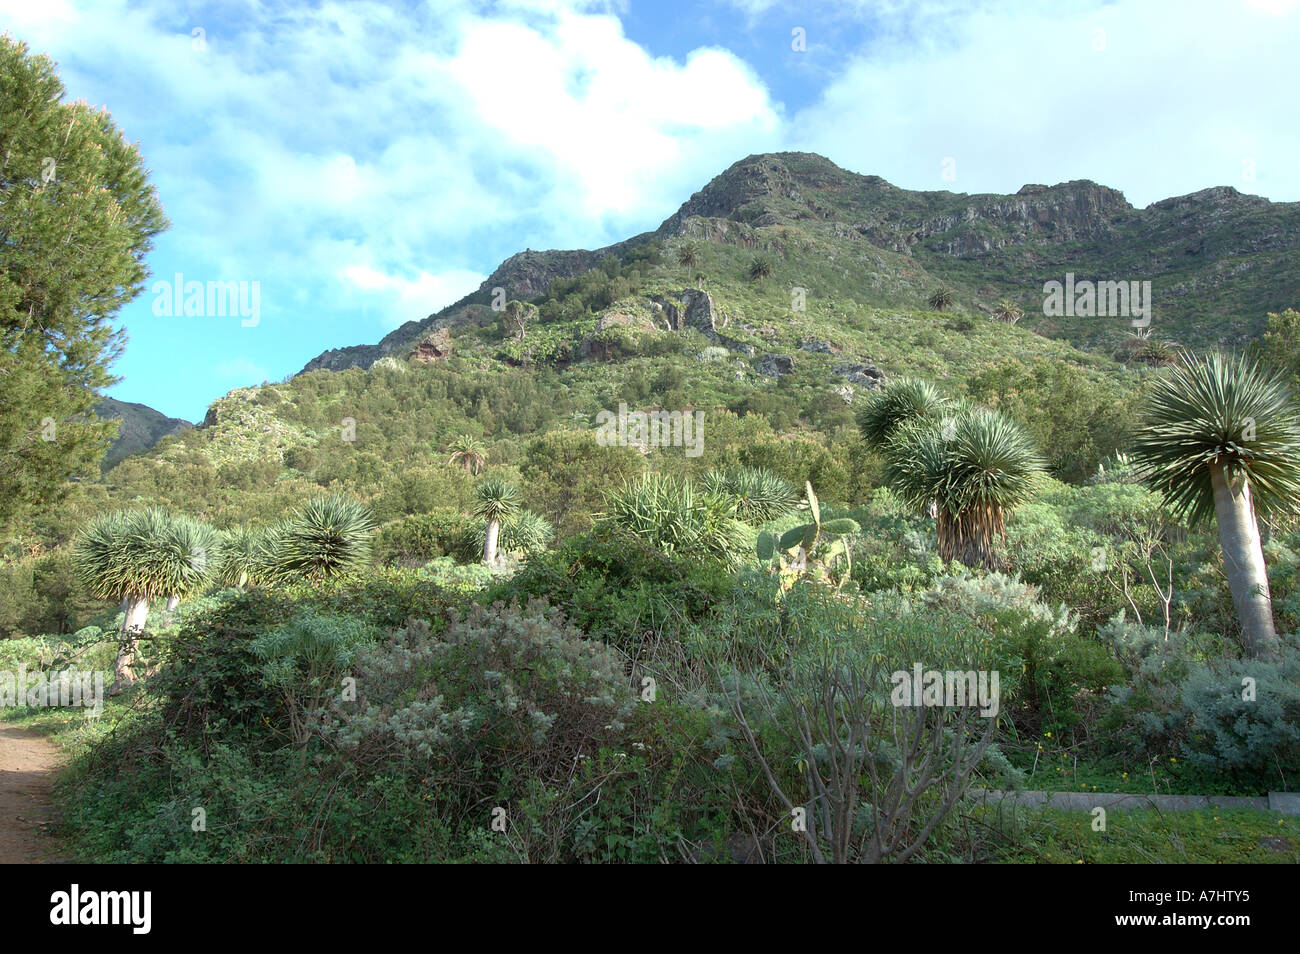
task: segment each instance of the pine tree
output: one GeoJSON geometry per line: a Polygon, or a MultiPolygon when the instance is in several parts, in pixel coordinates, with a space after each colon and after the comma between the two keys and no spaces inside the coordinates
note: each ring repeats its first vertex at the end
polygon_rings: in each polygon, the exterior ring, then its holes
{"type": "Polygon", "coordinates": [[[117,426],[89,413],[103,388],[115,382],[108,369],[124,345],[124,334],[110,323],[121,307],[139,294],[149,273],[144,259],[154,237],[168,225],[137,148],[126,141],[106,111],[63,101],[65,90],[48,57],[32,54],[26,44],[0,35],[0,531],[26,511],[47,509],[66,493],[69,478],[92,474],[117,426]]]}

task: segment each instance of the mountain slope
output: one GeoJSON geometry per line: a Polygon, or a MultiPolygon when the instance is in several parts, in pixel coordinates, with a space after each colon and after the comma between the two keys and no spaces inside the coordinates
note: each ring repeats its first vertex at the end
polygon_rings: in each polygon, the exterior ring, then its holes
{"type": "Polygon", "coordinates": [[[1083,179],[1053,186],[1026,185],[1014,195],[908,191],[877,177],[856,175],[814,154],[785,153],[749,156],[717,176],[655,230],[603,249],[520,253],[503,262],[475,293],[425,319],[407,323],[377,343],[328,351],[309,362],[304,371],[368,365],[386,354],[401,357],[428,332],[470,323],[500,286],[509,298],[540,300],[553,279],[571,278],[596,267],[607,255],[622,259],[646,245],[684,238],[789,256],[810,255],[856,267],[817,291],[870,305],[920,308],[935,284],[951,285],[960,305],[987,312],[998,298],[1011,298],[1025,311],[1027,327],[1088,347],[1114,349],[1130,327],[1123,318],[1047,318],[1043,313],[1043,284],[1073,274],[1079,281],[1151,281],[1154,306],[1153,334],[1191,347],[1240,343],[1260,333],[1266,314],[1300,302],[1300,203],[1275,203],[1222,186],[1135,209],[1117,191],[1083,179]]]}
{"type": "MultiPolygon", "coordinates": [[[[201,425],[113,468],[102,484],[109,505],[154,501],[226,522],[270,519],[321,489],[355,494],[382,519],[471,504],[472,479],[448,460],[460,435],[483,438],[490,468],[521,482],[531,508],[569,529],[601,507],[596,487],[576,507],[566,494],[587,467],[564,471],[591,449],[601,411],[668,409],[703,413],[704,437],[696,457],[679,447],[640,449],[637,467],[686,472],[737,465],[767,467],[800,485],[811,479],[828,500],[860,501],[875,483],[877,462],[863,447],[853,418],[862,394],[904,374],[928,378],[948,394],[1004,409],[1025,426],[1058,478],[1082,482],[1126,443],[1150,368],[1122,348],[1131,328],[1127,318],[1050,319],[1043,314],[1043,282],[1064,277],[1153,282],[1155,334],[1191,345],[1242,339],[1290,301],[1300,208],[1218,189],[1134,209],[1115,191],[1087,181],[1023,188],[1015,197],[912,191],[845,171],[817,155],[784,154],[743,159],[688,199],[660,228],[601,250],[519,253],[501,264],[477,292],[434,315],[402,326],[377,343],[327,351],[285,383],[237,390],[214,402],[201,425]],[[988,311],[1001,298],[1017,300],[1027,315],[1017,326],[989,320],[988,311]],[[521,327],[492,307],[496,287],[506,299],[532,301],[521,327]],[[936,312],[925,301],[940,284],[954,290],[955,306],[936,312]]],[[[621,469],[617,454],[600,453],[592,463],[621,469]]]]}
{"type": "Polygon", "coordinates": [[[111,444],[102,463],[102,468],[107,470],[129,456],[144,453],[152,448],[165,437],[192,428],[192,423],[180,419],[167,417],[160,412],[143,404],[120,401],[110,397],[103,397],[94,408],[97,416],[103,419],[116,419],[120,421],[118,436],[111,444]]]}

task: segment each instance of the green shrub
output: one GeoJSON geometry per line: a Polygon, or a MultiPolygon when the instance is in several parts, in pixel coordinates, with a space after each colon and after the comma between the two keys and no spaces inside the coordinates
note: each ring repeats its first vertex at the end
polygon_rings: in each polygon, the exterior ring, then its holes
{"type": "Polygon", "coordinates": [[[343,679],[358,649],[375,640],[376,630],[362,620],[309,608],[298,613],[290,620],[259,635],[251,641],[250,650],[261,663],[261,673],[266,685],[280,694],[288,716],[291,738],[298,744],[305,743],[325,700],[338,696],[344,691],[343,679]]]}
{"type": "Polygon", "coordinates": [[[982,633],[968,621],[945,610],[911,607],[899,598],[847,599],[820,585],[801,583],[792,588],[782,605],[785,650],[767,674],[723,676],[732,691],[731,705],[777,799],[790,812],[803,807],[808,823],[802,838],[813,861],[889,862],[921,857],[930,835],[944,821],[979,765],[1001,772],[1006,762],[990,755],[995,732],[999,686],[992,681],[993,661],[982,633]],[[898,704],[899,673],[909,685],[915,667],[928,670],[984,673],[981,690],[992,693],[991,709],[980,709],[975,700],[959,706],[898,704]]]}
{"type": "Polygon", "coordinates": [[[257,732],[281,715],[276,698],[265,690],[260,661],[252,651],[252,641],[269,629],[287,621],[296,610],[292,602],[257,590],[224,590],[186,617],[177,632],[163,643],[160,668],[147,682],[148,693],[158,699],[161,722],[172,736],[185,738],[204,750],[213,738],[257,732]]]}
{"type": "Polygon", "coordinates": [[[0,565],[0,638],[18,635],[69,634],[92,613],[105,604],[90,597],[81,581],[69,548],[60,549],[0,565]]]}
{"type": "Polygon", "coordinates": [[[458,564],[452,557],[443,557],[427,563],[420,571],[420,577],[426,577],[448,592],[468,597],[480,591],[492,583],[498,575],[481,563],[458,564]]]}
{"type": "Polygon", "coordinates": [[[463,580],[440,577],[436,570],[432,574],[419,570],[382,568],[359,574],[348,574],[315,582],[302,582],[280,589],[282,597],[298,607],[315,606],[325,612],[353,616],[382,629],[402,626],[411,618],[439,620],[447,608],[468,602],[463,580]]]}
{"type": "Polygon", "coordinates": [[[1276,769],[1293,778],[1300,770],[1300,650],[1288,647],[1281,661],[1223,660],[1193,667],[1182,686],[1181,707],[1187,718],[1187,737],[1181,749],[1190,762],[1219,772],[1270,774],[1276,769]]]}
{"type": "Polygon", "coordinates": [[[463,616],[454,616],[439,639],[425,623],[415,621],[357,656],[357,701],[334,700],[327,737],[358,759],[438,760],[427,767],[450,785],[501,784],[512,778],[535,778],[558,783],[571,771],[577,755],[592,752],[621,727],[633,704],[620,656],[572,628],[558,611],[534,600],[522,609],[517,605],[472,606],[463,616]]]}
{"type": "Polygon", "coordinates": [[[1097,640],[1077,635],[1077,617],[1063,604],[1054,609],[1038,601],[1036,588],[998,572],[981,576],[960,572],[939,578],[919,596],[926,604],[965,616],[988,632],[997,667],[1002,673],[1008,717],[1020,732],[1035,738],[1044,731],[1061,732],[1084,721],[1080,709],[1115,680],[1121,672],[1097,640]]]}
{"type": "Polygon", "coordinates": [[[1205,773],[1214,786],[1257,794],[1287,784],[1300,769],[1300,653],[1292,636],[1285,639],[1280,661],[1255,661],[1233,658],[1234,644],[1220,635],[1171,631],[1137,625],[1118,616],[1098,631],[1122,666],[1125,674],[1109,691],[1110,707],[1102,721],[1110,751],[1122,757],[1149,760],[1182,757],[1191,768],[1205,773]],[[1248,698],[1246,678],[1252,680],[1253,699],[1248,698]]]}
{"type": "Polygon", "coordinates": [[[888,488],[877,488],[868,506],[845,510],[823,507],[823,512],[831,517],[848,516],[860,525],[863,531],[852,539],[852,578],[863,592],[890,590],[905,593],[927,589],[934,580],[949,571],[937,553],[933,530],[926,526],[927,521],[902,505],[888,488]]]}
{"type": "Polygon", "coordinates": [[[532,559],[512,578],[493,587],[485,595],[484,600],[542,598],[561,608],[567,617],[592,638],[603,640],[636,657],[644,646],[665,639],[676,641],[692,621],[698,620],[731,589],[731,574],[717,561],[670,556],[644,543],[638,536],[609,530],[575,537],[557,550],[532,559]]]}
{"type": "Polygon", "coordinates": [[[417,567],[444,556],[455,556],[465,549],[465,542],[472,520],[454,508],[439,507],[429,512],[410,515],[384,525],[377,534],[374,547],[375,564],[417,567]]]}
{"type": "Polygon", "coordinates": [[[977,575],[959,567],[956,572],[938,578],[919,596],[925,603],[959,613],[974,620],[991,619],[1015,625],[1033,622],[1043,624],[1047,633],[1058,636],[1077,629],[1077,619],[1064,604],[1054,609],[1038,601],[1036,589],[1016,578],[997,572],[977,575]]]}

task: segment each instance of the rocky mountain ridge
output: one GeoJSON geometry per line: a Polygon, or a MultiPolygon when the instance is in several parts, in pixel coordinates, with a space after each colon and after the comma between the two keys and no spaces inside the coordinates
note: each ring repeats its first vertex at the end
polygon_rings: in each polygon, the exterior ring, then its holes
{"type": "Polygon", "coordinates": [[[1028,184],[1012,195],[903,190],[878,177],[851,173],[815,153],[754,154],[732,165],[691,197],[657,229],[597,250],[523,251],[503,261],[474,293],[423,320],[407,322],[377,343],[328,350],[307,364],[302,371],[368,366],[383,356],[408,357],[427,334],[480,319],[498,287],[510,298],[537,299],[556,278],[571,278],[647,243],[685,238],[726,243],[784,256],[812,253],[861,260],[864,245],[880,267],[853,294],[867,304],[876,296],[908,294],[923,308],[927,283],[952,286],[960,304],[979,311],[992,305],[987,296],[1010,289],[1025,309],[1029,326],[1086,347],[1097,340],[1097,329],[1081,325],[1067,327],[1040,317],[1042,283],[1072,272],[1080,278],[1154,281],[1161,332],[1186,344],[1236,344],[1259,332],[1266,312],[1300,303],[1300,203],[1277,203],[1221,185],[1135,209],[1119,191],[1085,179],[1053,185],[1028,184]]]}

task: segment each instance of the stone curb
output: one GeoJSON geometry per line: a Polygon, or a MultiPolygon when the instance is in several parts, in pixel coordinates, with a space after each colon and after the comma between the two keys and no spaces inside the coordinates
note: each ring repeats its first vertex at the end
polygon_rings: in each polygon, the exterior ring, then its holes
{"type": "Polygon", "coordinates": [[[1270,793],[1268,797],[1153,795],[1120,793],[1054,792],[1034,791],[1010,792],[970,789],[969,796],[985,802],[1004,802],[1029,807],[1047,807],[1076,811],[1089,811],[1098,807],[1121,810],[1151,808],[1163,811],[1205,810],[1210,808],[1269,810],[1288,815],[1300,815],[1300,793],[1270,793]]]}

